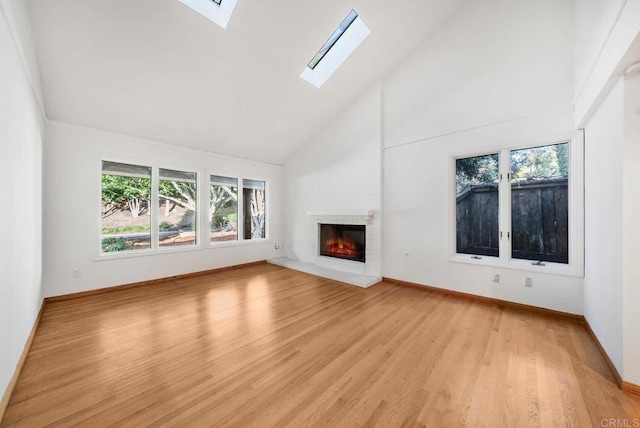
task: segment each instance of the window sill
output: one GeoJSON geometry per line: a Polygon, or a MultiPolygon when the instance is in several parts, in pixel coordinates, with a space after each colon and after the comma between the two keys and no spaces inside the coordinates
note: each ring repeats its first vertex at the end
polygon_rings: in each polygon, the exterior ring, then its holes
{"type": "Polygon", "coordinates": [[[265,239],[253,239],[241,240],[227,241],[223,241],[212,243],[211,242],[207,249],[214,249],[231,247],[240,246],[263,244],[270,243],[269,239],[263,238],[265,239]]]}
{"type": "Polygon", "coordinates": [[[154,249],[137,250],[108,253],[101,253],[92,260],[99,261],[135,257],[141,257],[175,253],[195,251],[201,250],[203,249],[202,245],[197,245],[193,246],[165,247],[154,249]]]}
{"type": "Polygon", "coordinates": [[[229,241],[212,244],[206,247],[201,245],[178,247],[164,247],[151,250],[152,249],[106,253],[102,253],[92,259],[95,261],[101,261],[140,257],[156,256],[158,255],[205,250],[251,245],[266,244],[270,243],[270,239],[257,239],[253,240],[229,241]]]}
{"type": "Polygon", "coordinates": [[[482,259],[473,259],[474,256],[465,254],[456,254],[448,259],[449,262],[469,264],[480,266],[491,267],[549,274],[578,277],[584,277],[582,269],[576,266],[559,264],[546,261],[544,266],[532,265],[532,261],[524,260],[503,260],[497,257],[485,256],[476,256],[482,259]]]}

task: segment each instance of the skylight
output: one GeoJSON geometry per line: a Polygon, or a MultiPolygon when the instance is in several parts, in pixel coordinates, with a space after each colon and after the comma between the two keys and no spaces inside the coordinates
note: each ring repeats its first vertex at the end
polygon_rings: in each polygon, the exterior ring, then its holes
{"type": "Polygon", "coordinates": [[[309,68],[314,69],[319,62],[323,59],[326,54],[334,45],[358,16],[357,12],[351,10],[349,14],[332,34],[309,63],[308,66],[309,68]]]}
{"type": "Polygon", "coordinates": [[[223,28],[226,28],[238,0],[180,0],[181,2],[200,14],[214,22],[223,28]]]}
{"type": "Polygon", "coordinates": [[[300,77],[318,88],[322,86],[326,81],[342,64],[355,50],[371,32],[358,15],[355,10],[351,10],[344,20],[333,32],[327,40],[301,73],[300,77]]]}

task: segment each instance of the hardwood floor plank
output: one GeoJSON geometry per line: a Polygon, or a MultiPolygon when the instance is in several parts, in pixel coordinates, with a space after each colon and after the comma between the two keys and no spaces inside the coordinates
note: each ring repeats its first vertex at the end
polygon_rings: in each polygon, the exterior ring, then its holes
{"type": "Polygon", "coordinates": [[[404,287],[386,281],[366,290],[267,264],[248,267],[47,303],[31,348],[0,427],[43,426],[139,427],[143,426],[290,427],[336,426],[341,427],[540,426],[599,426],[602,419],[640,420],[640,398],[617,389],[607,366],[582,324],[576,321],[516,307],[427,290],[404,287]]]}

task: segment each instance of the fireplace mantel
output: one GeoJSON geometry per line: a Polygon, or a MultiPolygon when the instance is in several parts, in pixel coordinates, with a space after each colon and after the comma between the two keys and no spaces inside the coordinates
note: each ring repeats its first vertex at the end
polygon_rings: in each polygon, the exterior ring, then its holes
{"type": "Polygon", "coordinates": [[[342,216],[373,218],[375,210],[357,209],[355,210],[313,210],[307,211],[307,215],[311,216],[320,217],[330,216],[333,217],[344,217],[342,216]]]}

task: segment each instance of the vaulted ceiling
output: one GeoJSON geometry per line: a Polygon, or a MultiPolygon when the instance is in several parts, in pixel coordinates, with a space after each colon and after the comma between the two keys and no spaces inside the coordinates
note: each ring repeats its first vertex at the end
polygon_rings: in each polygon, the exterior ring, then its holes
{"type": "Polygon", "coordinates": [[[465,0],[351,0],[304,1],[296,0],[239,0],[227,29],[223,29],[190,9],[177,0],[30,0],[29,5],[38,53],[46,112],[49,119],[250,159],[280,164],[301,144],[320,129],[372,83],[380,79],[441,25],[465,0]],[[318,89],[299,78],[299,74],[329,35],[353,7],[373,32],[322,88],[318,89]]]}

